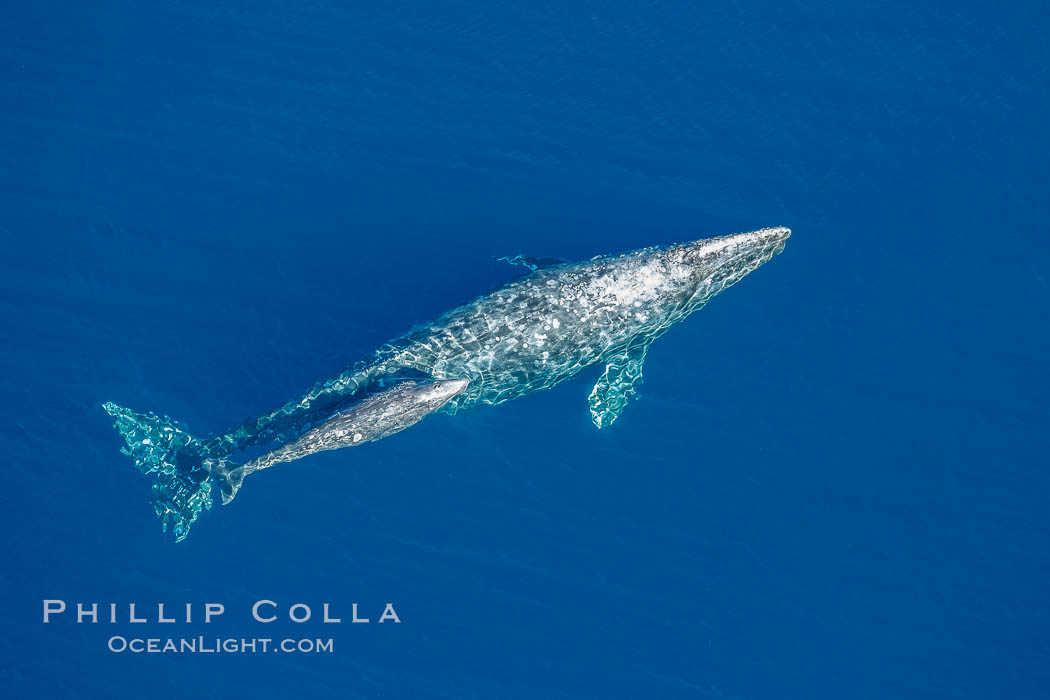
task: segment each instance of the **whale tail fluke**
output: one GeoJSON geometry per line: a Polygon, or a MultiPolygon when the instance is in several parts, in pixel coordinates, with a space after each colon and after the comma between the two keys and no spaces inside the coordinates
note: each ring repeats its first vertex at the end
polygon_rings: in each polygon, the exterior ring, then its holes
{"type": "Polygon", "coordinates": [[[245,465],[223,459],[207,459],[204,464],[209,471],[212,479],[219,487],[223,505],[227,505],[233,500],[242,484],[247,472],[245,465]]]}
{"type": "Polygon", "coordinates": [[[127,443],[120,451],[131,457],[137,469],[145,474],[154,476],[151,501],[164,531],[170,528],[177,542],[184,539],[202,510],[212,508],[212,480],[206,462],[216,462],[208,458],[208,450],[202,442],[178,427],[171,418],[150,413],[141,414],[108,402],[102,406],[114,420],[114,426],[127,443]]]}

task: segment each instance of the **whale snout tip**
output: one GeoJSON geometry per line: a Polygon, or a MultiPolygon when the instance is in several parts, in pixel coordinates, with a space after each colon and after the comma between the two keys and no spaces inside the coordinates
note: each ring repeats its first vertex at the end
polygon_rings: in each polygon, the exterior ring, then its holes
{"type": "Polygon", "coordinates": [[[791,235],[791,231],[789,228],[780,226],[760,229],[749,233],[739,234],[741,241],[746,247],[766,251],[772,250],[772,254],[775,255],[783,251],[786,241],[791,235]]]}
{"type": "Polygon", "coordinates": [[[775,227],[768,230],[775,243],[774,255],[781,253],[784,249],[787,240],[791,235],[791,230],[786,227],[775,227]]]}
{"type": "Polygon", "coordinates": [[[440,380],[437,384],[436,388],[440,391],[442,395],[451,398],[463,392],[469,384],[469,380],[465,379],[453,379],[451,380],[440,380]]]}
{"type": "Polygon", "coordinates": [[[755,233],[757,237],[773,241],[782,244],[791,236],[791,230],[786,227],[778,226],[780,227],[772,227],[758,230],[755,233]]]}

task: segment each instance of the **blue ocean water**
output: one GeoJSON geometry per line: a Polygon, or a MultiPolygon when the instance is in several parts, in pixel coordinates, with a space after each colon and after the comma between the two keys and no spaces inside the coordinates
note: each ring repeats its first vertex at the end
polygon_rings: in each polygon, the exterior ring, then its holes
{"type": "Polygon", "coordinates": [[[1048,368],[1048,19],[1046,3],[451,3],[447,4],[219,3],[178,0],[166,3],[21,3],[7,7],[0,27],[3,97],[0,112],[0,285],[4,556],[0,679],[8,697],[418,697],[1041,698],[1050,693],[1050,506],[1048,368]],[[204,514],[185,543],[163,535],[148,503],[149,481],[131,468],[100,402],[168,413],[204,436],[271,409],[402,332],[521,274],[497,258],[517,254],[572,259],[777,224],[794,229],[785,252],[658,341],[649,351],[642,397],[609,432],[593,430],[585,401],[598,369],[554,390],[494,408],[431,417],[397,437],[356,450],[327,453],[253,477],[233,504],[204,514]],[[332,654],[133,654],[106,651],[111,635],[333,638],[332,654]],[[41,623],[42,599],[141,605],[224,602],[227,614],[211,623],[133,625],[41,623]],[[251,622],[253,601],[310,604],[316,619],[303,624],[251,622]],[[393,601],[402,624],[376,624],[385,603],[393,601]],[[343,625],[317,623],[324,601],[343,625]],[[373,623],[349,624],[353,602],[373,623]]]}

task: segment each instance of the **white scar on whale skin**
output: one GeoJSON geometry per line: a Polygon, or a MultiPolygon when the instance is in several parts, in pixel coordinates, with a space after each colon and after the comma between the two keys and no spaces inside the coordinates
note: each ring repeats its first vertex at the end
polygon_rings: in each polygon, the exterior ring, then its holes
{"type": "Polygon", "coordinates": [[[791,231],[781,226],[664,247],[652,247],[576,263],[557,263],[543,268],[518,255],[508,260],[533,272],[388,342],[371,356],[269,414],[250,420],[231,432],[198,441],[169,418],[137,413],[108,402],[104,405],[127,444],[124,450],[141,471],[156,475],[152,502],[165,530],[170,526],[178,541],[184,538],[202,509],[211,507],[212,485],[218,484],[224,503],[231,501],[248,473],[323,450],[354,446],[395,434],[436,411],[450,413],[479,404],[494,405],[555,386],[594,364],[605,368],[587,398],[593,423],[600,429],[615,423],[640,384],[647,347],[667,330],[782,251],[791,231]],[[275,447],[241,465],[230,458],[271,446],[275,447]]]}

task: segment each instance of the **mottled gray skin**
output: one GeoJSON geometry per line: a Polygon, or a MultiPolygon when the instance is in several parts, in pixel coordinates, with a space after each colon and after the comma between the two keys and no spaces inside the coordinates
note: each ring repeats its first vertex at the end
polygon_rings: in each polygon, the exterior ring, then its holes
{"type": "Polygon", "coordinates": [[[454,310],[427,325],[419,326],[379,349],[372,358],[315,387],[301,399],[211,441],[208,446],[217,456],[272,441],[293,440],[347,405],[402,378],[465,379],[470,384],[440,409],[449,412],[478,404],[496,404],[547,389],[598,363],[607,368],[590,394],[592,418],[599,428],[614,422],[639,381],[646,348],[658,336],[781,251],[791,232],[785,228],[772,228],[663,247],[655,247],[544,268],[454,310]]]}

